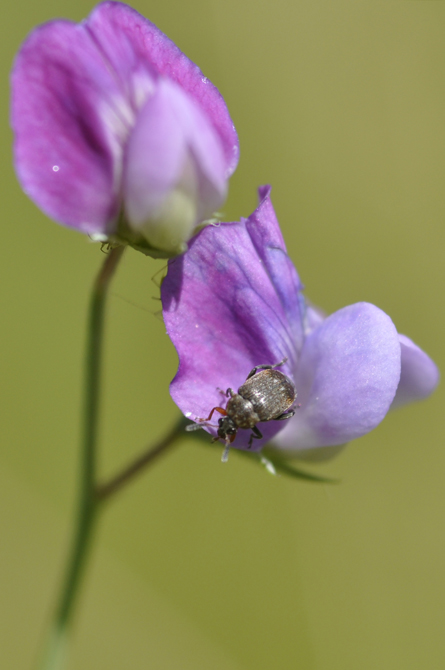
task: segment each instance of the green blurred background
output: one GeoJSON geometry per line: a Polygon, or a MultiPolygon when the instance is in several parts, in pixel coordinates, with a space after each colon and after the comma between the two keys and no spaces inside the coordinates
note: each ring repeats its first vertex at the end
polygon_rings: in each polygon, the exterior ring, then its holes
{"type": "MultiPolygon", "coordinates": [[[[351,670],[443,668],[445,664],[444,608],[445,598],[445,469],[443,387],[430,400],[394,412],[372,433],[349,446],[336,460],[311,468],[342,480],[340,486],[314,485],[270,476],[254,464],[234,455],[222,467],[221,451],[190,442],[172,452],[110,504],[103,515],[77,615],[69,670],[254,670],[278,669],[351,670]]],[[[379,2],[260,0],[137,0],[133,6],[163,29],[222,91],[240,136],[241,159],[225,210],[227,220],[249,215],[256,203],[256,186],[269,182],[287,243],[311,299],[329,312],[362,299],[377,304],[444,369],[445,117],[445,2],[379,2]]],[[[74,509],[85,320],[90,284],[103,258],[97,245],[47,220],[20,190],[11,165],[7,79],[14,53],[32,26],[58,16],[80,21],[93,7],[87,0],[9,0],[1,6],[2,129],[1,396],[0,507],[0,668],[30,669],[59,584],[74,509]]],[[[152,275],[163,265],[129,250],[117,275],[109,305],[100,465],[102,474],[111,474],[150,441],[162,435],[178,413],[167,392],[178,362],[157,313],[160,307],[152,275]]]]}

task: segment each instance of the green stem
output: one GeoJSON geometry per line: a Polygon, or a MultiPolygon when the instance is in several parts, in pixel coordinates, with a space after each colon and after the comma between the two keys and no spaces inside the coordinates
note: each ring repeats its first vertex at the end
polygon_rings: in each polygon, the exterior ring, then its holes
{"type": "Polygon", "coordinates": [[[181,416],[172,428],[161,441],[143,452],[131,463],[107,482],[101,484],[96,487],[96,497],[98,501],[103,501],[113,495],[131,481],[156,459],[168,449],[174,445],[179,437],[186,437],[188,434],[183,430],[190,421],[181,416]]]}
{"type": "Polygon", "coordinates": [[[84,395],[82,453],[79,494],[76,529],[64,579],[44,659],[41,666],[42,670],[60,670],[64,667],[67,635],[88,553],[89,545],[97,513],[98,499],[95,494],[96,468],[96,448],[98,429],[100,390],[100,379],[105,307],[107,292],[113,275],[125,247],[116,247],[109,252],[94,284],[90,304],[86,358],[85,391],[84,395]]]}

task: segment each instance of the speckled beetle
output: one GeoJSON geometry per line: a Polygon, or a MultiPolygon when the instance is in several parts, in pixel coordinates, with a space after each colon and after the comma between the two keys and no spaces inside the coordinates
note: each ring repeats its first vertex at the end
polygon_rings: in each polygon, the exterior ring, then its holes
{"type": "Polygon", "coordinates": [[[213,440],[222,439],[227,443],[223,456],[223,461],[227,460],[229,446],[235,439],[238,429],[252,429],[248,447],[251,448],[253,439],[259,439],[263,437],[256,424],[272,420],[286,420],[295,415],[295,409],[290,409],[295,400],[297,395],[295,387],[291,379],[281,372],[275,369],[285,363],[287,358],[274,365],[259,365],[254,367],[236,394],[230,387],[224,395],[230,397],[225,409],[217,406],[213,408],[207,418],[186,427],[188,431],[196,430],[202,427],[213,425],[208,423],[216,410],[224,416],[218,420],[217,432],[217,436],[213,440]]]}

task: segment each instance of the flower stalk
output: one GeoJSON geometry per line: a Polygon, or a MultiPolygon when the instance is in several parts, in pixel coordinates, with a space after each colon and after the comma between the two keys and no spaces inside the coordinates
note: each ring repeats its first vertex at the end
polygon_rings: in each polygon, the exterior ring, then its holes
{"type": "Polygon", "coordinates": [[[107,256],[93,286],[88,323],[88,331],[85,368],[82,449],[77,512],[75,531],[57,606],[43,658],[39,666],[41,670],[61,670],[65,667],[70,627],[79,593],[97,518],[103,502],[118,492],[158,458],[163,453],[185,435],[184,428],[187,421],[182,415],[163,439],[148,448],[132,462],[108,481],[101,484],[97,482],[97,444],[100,407],[101,375],[105,309],[107,295],[110,284],[125,247],[121,246],[112,249],[107,256]]]}
{"type": "Polygon", "coordinates": [[[85,379],[81,468],[76,529],[64,579],[45,656],[41,666],[42,670],[58,670],[64,667],[67,633],[73,613],[86,560],[98,509],[98,500],[95,494],[98,424],[100,400],[100,378],[102,358],[104,319],[107,292],[112,278],[125,248],[121,246],[112,249],[107,256],[93,286],[89,315],[85,370],[85,379]]]}
{"type": "Polygon", "coordinates": [[[174,445],[180,436],[184,437],[188,435],[184,430],[189,421],[185,417],[181,416],[164,438],[160,440],[157,444],[144,451],[132,462],[108,481],[96,486],[95,492],[96,500],[100,502],[107,500],[131,481],[136,476],[142,473],[143,470],[150,465],[162,454],[170,447],[174,445]]]}

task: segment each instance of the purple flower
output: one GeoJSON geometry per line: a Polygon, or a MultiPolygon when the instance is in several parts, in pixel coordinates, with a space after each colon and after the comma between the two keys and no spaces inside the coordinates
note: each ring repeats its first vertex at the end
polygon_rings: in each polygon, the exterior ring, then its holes
{"type": "MultiPolygon", "coordinates": [[[[253,441],[252,450],[259,451],[272,437],[277,448],[294,453],[321,447],[335,447],[367,433],[378,425],[391,407],[428,396],[438,383],[438,370],[432,360],[406,337],[398,334],[389,316],[371,303],[359,303],[348,306],[327,317],[304,301],[299,277],[289,258],[271,202],[269,187],[259,188],[260,205],[248,219],[204,229],[190,241],[189,249],[184,255],[169,261],[168,273],[161,287],[165,325],[179,356],[179,368],[170,388],[173,399],[185,415],[194,421],[207,418],[211,409],[227,401],[218,389],[239,388],[254,365],[275,364],[287,357],[287,362],[278,368],[292,379],[298,392],[295,416],[287,421],[270,421],[258,424],[264,439],[253,441]]],[[[242,449],[248,448],[250,430],[239,430],[232,446],[242,449]]],[[[206,427],[213,436],[216,429],[206,427]]]]}
{"type": "Polygon", "coordinates": [[[236,168],[239,150],[236,132],[220,93],[192,62],[154,25],[124,3],[102,2],[80,25],[61,19],[39,26],[29,35],[17,55],[12,73],[12,124],[15,135],[15,166],[23,189],[46,214],[63,224],[102,240],[127,242],[146,251],[168,256],[183,251],[196,226],[220,207],[226,196],[228,178],[236,168]]]}

